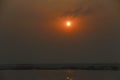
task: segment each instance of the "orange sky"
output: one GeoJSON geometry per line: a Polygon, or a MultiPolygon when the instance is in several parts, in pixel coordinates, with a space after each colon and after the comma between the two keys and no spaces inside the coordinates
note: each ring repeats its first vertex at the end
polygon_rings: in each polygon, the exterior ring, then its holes
{"type": "MultiPolygon", "coordinates": [[[[105,62],[114,61],[120,61],[119,58],[119,51],[120,53],[119,47],[119,43],[120,37],[119,39],[120,29],[120,13],[119,6],[117,0],[92,0],[94,1],[86,0],[4,0],[2,4],[2,8],[1,23],[2,26],[0,30],[1,34],[3,40],[0,41],[3,45],[4,46],[2,50],[4,50],[8,49],[7,52],[2,52],[8,54],[8,53],[12,53],[13,61],[14,63],[14,59],[18,59],[18,62],[21,58],[18,57],[23,57],[23,54],[17,54],[20,53],[25,53],[25,58],[23,59],[31,63],[31,59],[26,60],[27,54],[30,53],[29,57],[33,56],[34,60],[32,61],[37,63],[44,61],[53,62],[57,60],[58,62],[61,61],[61,62],[65,60],[66,62],[72,61],[73,62],[79,61],[82,62],[92,61],[94,62],[98,61],[99,62],[103,61],[101,62],[107,61],[105,62]],[[75,20],[75,24],[76,24],[73,28],[72,33],[68,33],[61,29],[61,21],[65,21],[67,17],[70,17],[70,15],[72,20],[75,20]],[[69,54],[70,56],[67,61],[65,59],[69,54]],[[15,58],[15,54],[17,58],[15,58]],[[4,45],[9,45],[7,46],[4,45]],[[33,50],[31,51],[28,50],[33,50]],[[47,57],[45,56],[48,55],[47,57]],[[72,59],[70,58],[73,57],[72,59]]],[[[5,59],[5,54],[0,54],[2,61],[5,59]]],[[[8,58],[11,59],[10,55],[8,58]]],[[[25,61],[20,61],[23,62],[25,61]]]]}

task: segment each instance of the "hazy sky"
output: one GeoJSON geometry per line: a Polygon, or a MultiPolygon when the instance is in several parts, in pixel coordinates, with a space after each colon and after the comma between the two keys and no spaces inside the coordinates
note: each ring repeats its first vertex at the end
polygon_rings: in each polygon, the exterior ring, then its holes
{"type": "Polygon", "coordinates": [[[113,62],[117,63],[120,62],[120,23],[120,10],[119,1],[117,0],[3,0],[2,3],[1,9],[1,13],[0,42],[0,63],[75,63],[84,62],[88,63],[88,62],[92,63],[96,62],[105,63],[109,63],[113,62]],[[75,21],[75,26],[74,24],[73,29],[68,32],[63,28],[62,23],[70,16],[71,20],[75,21]]]}

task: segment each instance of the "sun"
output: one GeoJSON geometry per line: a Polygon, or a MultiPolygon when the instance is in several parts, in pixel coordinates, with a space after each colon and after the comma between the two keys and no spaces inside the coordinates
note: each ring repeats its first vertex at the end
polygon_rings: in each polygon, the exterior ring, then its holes
{"type": "Polygon", "coordinates": [[[67,21],[66,24],[67,27],[70,27],[71,25],[71,21],[67,21]]]}

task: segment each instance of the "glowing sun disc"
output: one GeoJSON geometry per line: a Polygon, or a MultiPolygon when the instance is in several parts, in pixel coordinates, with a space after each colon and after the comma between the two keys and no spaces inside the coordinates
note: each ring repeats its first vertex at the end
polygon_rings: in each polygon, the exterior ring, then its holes
{"type": "Polygon", "coordinates": [[[67,21],[66,24],[66,26],[70,27],[71,26],[71,22],[69,21],[67,21]]]}

